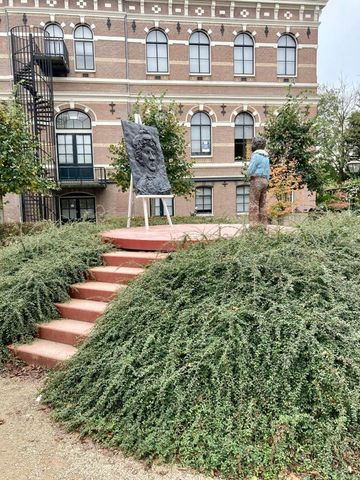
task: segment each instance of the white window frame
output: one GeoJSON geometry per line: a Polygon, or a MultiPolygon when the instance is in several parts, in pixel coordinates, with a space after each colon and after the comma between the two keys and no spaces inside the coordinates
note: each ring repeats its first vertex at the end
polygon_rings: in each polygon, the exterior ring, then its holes
{"type": "Polygon", "coordinates": [[[145,41],[145,57],[146,75],[160,76],[165,75],[170,75],[170,59],[169,40],[168,35],[160,28],[153,28],[147,33],[145,41]],[[149,34],[154,31],[158,31],[162,32],[165,36],[167,40],[167,71],[165,72],[156,72],[148,71],[147,50],[147,38],[149,34]]]}
{"type": "Polygon", "coordinates": [[[212,74],[212,50],[211,39],[209,35],[206,31],[198,29],[196,29],[189,35],[188,42],[188,58],[189,72],[189,76],[194,76],[198,77],[205,76],[211,76],[212,74]],[[198,32],[200,32],[206,35],[208,39],[209,43],[208,45],[209,49],[209,73],[197,73],[191,72],[190,61],[190,46],[191,46],[190,42],[191,36],[198,32]]]}
{"type": "Polygon", "coordinates": [[[73,41],[74,63],[74,71],[77,72],[88,73],[92,73],[96,72],[96,57],[95,44],[95,40],[93,32],[90,26],[86,24],[79,24],[74,28],[73,35],[73,41]],[[76,42],[79,41],[92,41],[93,51],[93,57],[94,69],[81,69],[77,68],[76,53],[76,42]],[[75,37],[75,33],[78,27],[82,27],[80,26],[86,27],[91,31],[92,35],[92,39],[87,40],[77,39],[75,37]]]}
{"type": "Polygon", "coordinates": [[[238,33],[235,38],[233,44],[233,61],[234,73],[234,77],[255,77],[256,75],[256,44],[254,36],[250,33],[248,32],[238,32],[238,33]],[[253,43],[253,73],[251,74],[243,74],[235,73],[235,48],[237,48],[235,45],[235,41],[238,36],[242,35],[243,34],[247,35],[252,39],[253,43]]]}
{"type": "MultiPolygon", "coordinates": [[[[280,78],[296,78],[298,75],[298,54],[299,46],[298,42],[296,38],[293,34],[289,33],[283,33],[279,38],[277,43],[276,52],[276,61],[277,77],[280,78]],[[295,44],[295,74],[279,74],[278,71],[278,59],[279,43],[280,39],[285,36],[289,36],[290,37],[294,40],[295,44]]],[[[281,47],[279,48],[283,48],[285,47],[281,47]]]]}

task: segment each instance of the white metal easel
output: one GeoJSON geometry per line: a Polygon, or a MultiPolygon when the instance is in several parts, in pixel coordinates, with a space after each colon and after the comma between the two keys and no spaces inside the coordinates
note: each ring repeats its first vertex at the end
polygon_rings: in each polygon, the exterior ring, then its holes
{"type": "MultiPolygon", "coordinates": [[[[171,194],[167,195],[136,195],[134,191],[133,178],[131,173],[129,192],[128,205],[128,209],[127,228],[130,228],[131,224],[131,218],[134,210],[135,204],[135,199],[142,199],[144,216],[145,226],[146,229],[149,229],[149,216],[148,201],[151,199],[159,199],[162,201],[163,207],[169,226],[173,225],[168,209],[168,207],[166,203],[166,199],[173,199],[175,196],[171,194]]],[[[135,114],[135,123],[142,125],[141,118],[139,114],[135,114]]]]}

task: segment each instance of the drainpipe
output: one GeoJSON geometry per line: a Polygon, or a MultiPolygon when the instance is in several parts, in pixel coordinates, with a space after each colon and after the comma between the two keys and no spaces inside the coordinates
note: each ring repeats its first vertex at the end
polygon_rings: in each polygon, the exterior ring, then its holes
{"type": "Polygon", "coordinates": [[[125,10],[124,21],[124,25],[125,47],[125,76],[127,81],[126,85],[127,101],[127,112],[129,115],[130,111],[130,106],[129,97],[130,93],[129,74],[129,57],[128,36],[128,22],[127,5],[127,1],[125,0],[124,3],[125,10]]]}

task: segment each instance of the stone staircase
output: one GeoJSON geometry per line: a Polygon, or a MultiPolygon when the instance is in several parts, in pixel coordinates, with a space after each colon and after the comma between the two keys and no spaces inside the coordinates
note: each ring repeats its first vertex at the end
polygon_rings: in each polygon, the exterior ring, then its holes
{"type": "Polygon", "coordinates": [[[39,366],[52,367],[68,359],[76,353],[78,344],[89,335],[96,321],[104,312],[109,302],[125,288],[127,283],[143,273],[144,267],[158,260],[165,258],[167,254],[153,251],[122,251],[108,252],[103,255],[103,265],[89,269],[86,275],[87,281],[70,285],[69,292],[71,298],[68,302],[55,304],[62,319],[52,320],[48,323],[38,324],[38,337],[30,344],[8,346],[16,357],[30,364],[39,366]]]}

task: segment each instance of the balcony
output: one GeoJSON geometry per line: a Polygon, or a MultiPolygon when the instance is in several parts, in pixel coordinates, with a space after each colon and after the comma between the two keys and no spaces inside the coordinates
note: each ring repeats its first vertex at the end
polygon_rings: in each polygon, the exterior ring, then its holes
{"type": "Polygon", "coordinates": [[[83,187],[92,188],[106,188],[107,181],[106,176],[106,171],[105,167],[81,166],[59,166],[59,177],[60,183],[63,188],[83,187]]]}
{"type": "Polygon", "coordinates": [[[44,56],[46,56],[47,60],[51,59],[50,60],[52,67],[52,75],[56,77],[65,76],[70,72],[69,65],[69,58],[68,51],[63,38],[61,37],[51,37],[47,35],[44,39],[44,53],[39,51],[34,54],[35,59],[41,67],[41,63],[44,56]]]}

